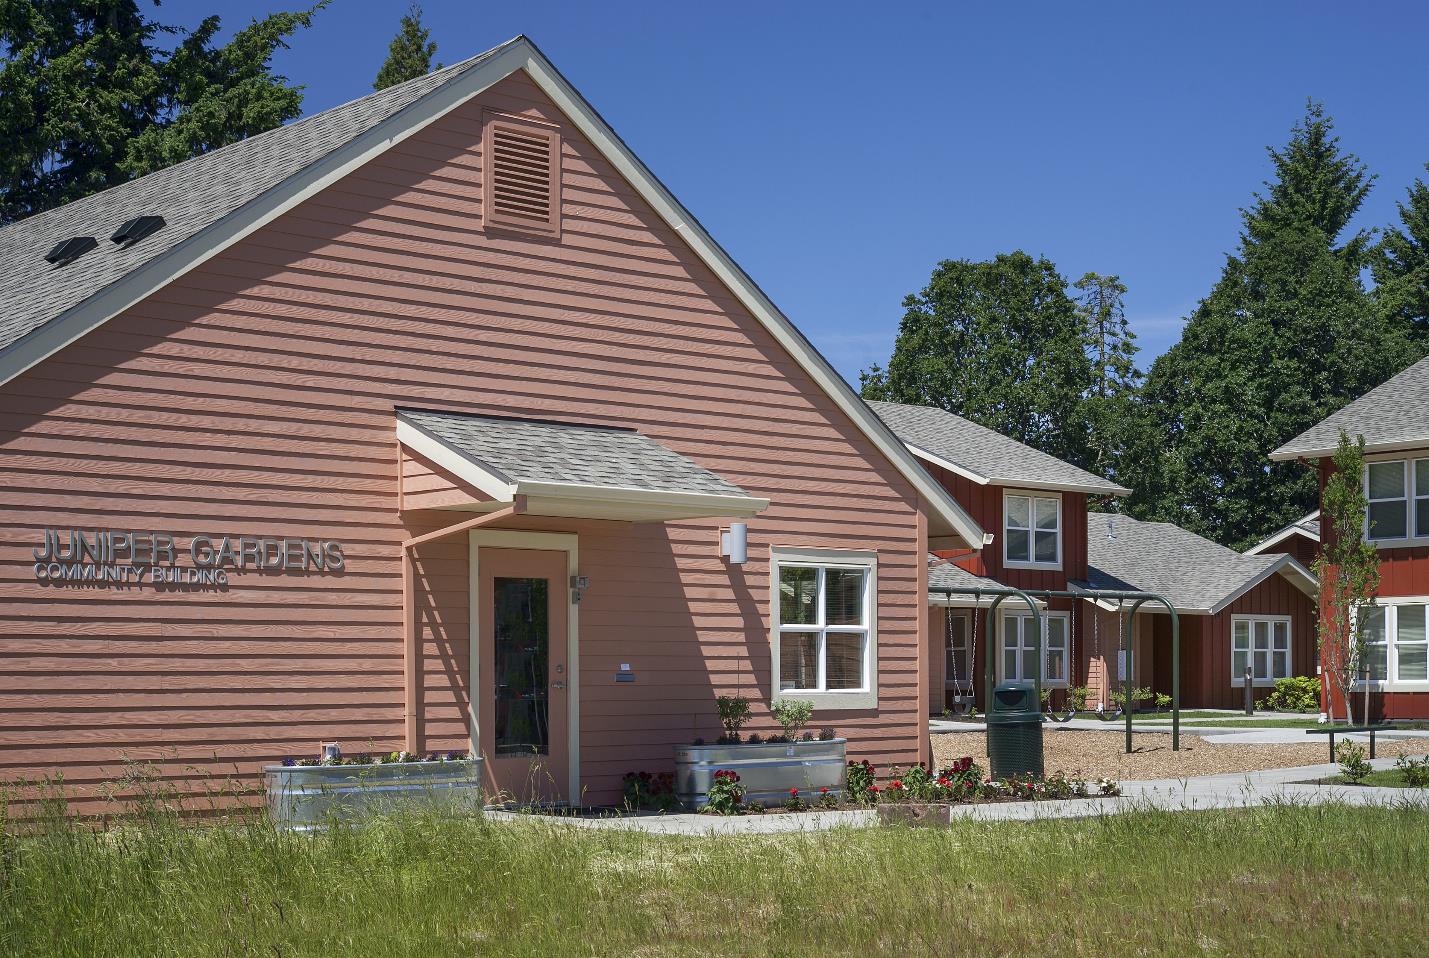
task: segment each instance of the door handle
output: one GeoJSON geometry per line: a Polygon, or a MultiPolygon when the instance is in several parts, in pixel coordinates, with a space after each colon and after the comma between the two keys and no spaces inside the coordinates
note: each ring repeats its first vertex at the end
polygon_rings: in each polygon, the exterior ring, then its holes
{"type": "Polygon", "coordinates": [[[566,687],[566,683],[562,680],[558,680],[552,684],[555,690],[564,690],[566,687]]]}

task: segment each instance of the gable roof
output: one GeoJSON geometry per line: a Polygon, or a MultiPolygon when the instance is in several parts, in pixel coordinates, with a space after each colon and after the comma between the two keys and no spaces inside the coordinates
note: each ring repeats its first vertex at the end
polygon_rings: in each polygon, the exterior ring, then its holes
{"type": "Polygon", "coordinates": [[[1245,550],[1246,555],[1256,555],[1264,553],[1290,537],[1298,535],[1317,543],[1320,541],[1319,526],[1319,511],[1315,510],[1300,519],[1285,526],[1257,544],[1245,550]]]}
{"type": "Polygon", "coordinates": [[[1336,451],[1341,429],[1352,438],[1363,435],[1366,450],[1371,452],[1429,448],[1429,357],[1425,357],[1270,453],[1271,460],[1331,457],[1336,451]]]}
{"type": "Polygon", "coordinates": [[[914,454],[925,460],[948,469],[976,483],[1112,495],[1127,495],[1130,490],[978,424],[938,408],[871,400],[870,405],[914,454]]]}
{"type": "Polygon", "coordinates": [[[1091,591],[1145,591],[1165,596],[1180,613],[1215,614],[1273,574],[1282,574],[1308,596],[1316,594],[1318,586],[1313,575],[1289,555],[1243,555],[1173,524],[1141,521],[1120,515],[1088,513],[1088,577],[1083,586],[1091,591]]]}
{"type": "Polygon", "coordinates": [[[0,232],[0,250],[14,250],[28,257],[0,282],[0,317],[9,317],[0,338],[0,385],[9,380],[513,73],[523,70],[579,131],[689,247],[917,491],[931,537],[955,536],[974,549],[982,547],[983,530],[917,461],[818,352],[527,38],[523,35],[459,64],[236,144],[10,226],[0,232]],[[150,213],[166,216],[171,225],[126,249],[96,250],[60,269],[53,280],[39,267],[53,237],[113,229],[105,222],[123,209],[127,217],[150,213]]]}

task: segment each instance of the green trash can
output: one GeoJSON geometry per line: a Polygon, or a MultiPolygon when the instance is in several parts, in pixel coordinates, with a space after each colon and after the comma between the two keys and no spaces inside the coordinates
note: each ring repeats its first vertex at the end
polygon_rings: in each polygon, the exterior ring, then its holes
{"type": "Polygon", "coordinates": [[[1034,683],[1030,681],[1006,681],[996,684],[986,715],[990,777],[999,780],[1018,775],[1043,777],[1044,767],[1042,716],[1034,683]]]}

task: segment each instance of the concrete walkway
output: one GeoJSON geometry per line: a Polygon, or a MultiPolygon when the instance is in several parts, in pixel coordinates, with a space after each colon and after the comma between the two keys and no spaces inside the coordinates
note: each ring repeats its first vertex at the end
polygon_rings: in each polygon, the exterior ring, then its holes
{"type": "MultiPolygon", "coordinates": [[[[1429,789],[1411,789],[1300,784],[1339,774],[1337,764],[1318,765],[1185,779],[1124,782],[1122,797],[955,806],[954,816],[981,821],[1021,821],[1086,817],[1147,810],[1186,811],[1251,807],[1279,802],[1302,804],[1339,803],[1358,805],[1411,805],[1429,813],[1429,789]]],[[[586,828],[631,830],[656,834],[717,835],[795,833],[877,825],[877,813],[869,808],[858,810],[724,817],[688,813],[600,819],[545,817],[542,821],[586,828]]],[[[495,820],[515,820],[525,817],[518,813],[494,811],[486,814],[495,820]]],[[[1376,771],[1393,768],[1394,759],[1377,759],[1371,763],[1376,771]]]]}
{"type": "MultiPolygon", "coordinates": [[[[1328,752],[1326,737],[1322,735],[1310,735],[1302,728],[1255,727],[1256,720],[1287,718],[1304,719],[1305,715],[1282,713],[1259,713],[1255,716],[1246,716],[1242,713],[1226,713],[1225,718],[1237,720],[1238,727],[1196,727],[1191,719],[1181,724],[1182,736],[1197,736],[1211,744],[1324,744],[1328,752]]],[[[1073,719],[1065,723],[1047,722],[1043,724],[1044,734],[1053,734],[1061,730],[1124,733],[1124,722],[1089,719],[1073,719]]],[[[980,721],[954,721],[934,718],[929,721],[930,734],[951,734],[986,731],[986,725],[980,721]]],[[[1172,729],[1170,719],[1162,717],[1154,720],[1136,719],[1132,727],[1135,733],[1170,733],[1172,729]]],[[[1377,739],[1383,741],[1411,738],[1429,737],[1429,731],[1407,729],[1377,732],[1377,739]]],[[[1368,742],[1367,732],[1336,737],[1368,742]]]]}

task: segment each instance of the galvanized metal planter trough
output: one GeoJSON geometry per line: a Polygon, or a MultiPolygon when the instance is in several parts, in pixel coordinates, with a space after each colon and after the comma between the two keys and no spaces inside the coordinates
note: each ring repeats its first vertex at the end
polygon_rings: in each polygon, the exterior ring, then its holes
{"type": "Polygon", "coordinates": [[[746,801],[772,805],[780,804],[787,799],[791,788],[797,788],[806,800],[817,800],[821,788],[826,788],[836,797],[842,797],[846,770],[846,739],[837,738],[832,740],[771,743],[750,743],[677,746],[675,750],[675,789],[680,800],[686,807],[696,810],[703,808],[716,771],[731,770],[739,774],[746,801]]]}
{"type": "Polygon", "coordinates": [[[284,828],[307,831],[332,821],[359,820],[396,809],[435,805],[454,812],[477,813],[483,806],[481,757],[455,760],[351,765],[265,766],[270,820],[284,828]]]}

